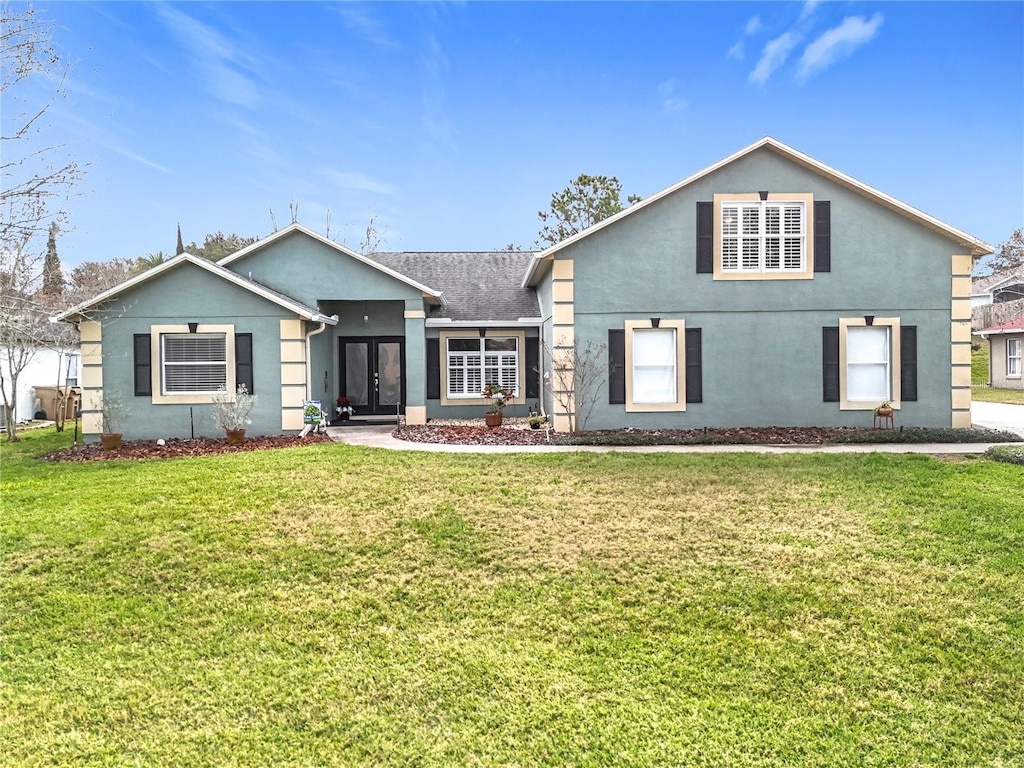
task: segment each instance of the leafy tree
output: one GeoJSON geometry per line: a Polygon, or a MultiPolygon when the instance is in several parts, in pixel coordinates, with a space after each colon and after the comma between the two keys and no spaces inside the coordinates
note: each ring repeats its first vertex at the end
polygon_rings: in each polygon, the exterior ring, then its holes
{"type": "Polygon", "coordinates": [[[138,257],[132,270],[133,274],[140,274],[168,261],[173,258],[161,251],[156,252],[147,254],[146,256],[138,257]]]}
{"type": "Polygon", "coordinates": [[[134,273],[138,261],[126,258],[114,258],[105,262],[90,261],[84,262],[71,270],[70,287],[66,302],[66,306],[73,306],[89,299],[130,278],[134,273]]]}
{"type": "MultiPolygon", "coordinates": [[[[542,226],[539,233],[538,246],[545,247],[556,244],[623,210],[625,206],[621,202],[621,184],[616,177],[580,175],[560,192],[552,194],[549,212],[537,212],[542,226]]],[[[631,205],[641,200],[640,196],[630,195],[627,199],[627,205],[631,205]]]]}
{"type": "Polygon", "coordinates": [[[989,264],[993,272],[1000,272],[1024,266],[1024,229],[1017,228],[1006,241],[1000,243],[998,251],[991,257],[989,264]]]}
{"type": "Polygon", "coordinates": [[[244,237],[234,233],[226,234],[219,231],[206,235],[202,246],[198,246],[194,241],[182,250],[212,261],[217,261],[257,241],[256,237],[244,237]]]}

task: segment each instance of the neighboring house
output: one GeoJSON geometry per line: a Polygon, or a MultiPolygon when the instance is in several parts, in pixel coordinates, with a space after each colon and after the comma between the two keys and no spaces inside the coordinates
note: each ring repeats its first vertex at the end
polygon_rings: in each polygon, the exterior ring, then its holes
{"type": "Polygon", "coordinates": [[[995,303],[1024,300],[1024,266],[1014,268],[972,279],[972,306],[986,306],[995,303]]]}
{"type": "Polygon", "coordinates": [[[1024,389],[1024,378],[1022,378],[1022,352],[1024,352],[1024,316],[1009,322],[982,330],[978,333],[989,341],[989,383],[992,387],[1016,389],[1024,389]]]}
{"type": "Polygon", "coordinates": [[[768,137],[703,171],[540,253],[397,253],[363,256],[295,224],[212,264],[185,253],[59,316],[81,326],[86,434],[99,433],[98,409],[104,390],[119,390],[132,411],[123,431],[128,438],[216,434],[207,406],[217,390],[244,383],[260,397],[250,430],[254,434],[300,430],[304,399],[332,402],[341,394],[354,400],[357,414],[403,414],[410,425],[436,418],[481,416],[488,403],[479,393],[485,383],[500,383],[516,391],[514,414],[539,406],[564,431],[572,403],[552,392],[570,350],[601,344],[600,368],[608,368],[588,428],[804,425],[869,425],[874,406],[892,400],[902,425],[968,426],[970,422],[970,275],[974,260],[992,247],[768,137]]]}
{"type": "MultiPolygon", "coordinates": [[[[58,351],[47,347],[38,347],[19,376],[18,381],[18,390],[15,397],[15,418],[19,423],[33,419],[36,413],[42,410],[48,419],[54,419],[52,404],[52,392],[58,383],[62,386],[77,387],[81,373],[81,361],[77,348],[58,351]]],[[[5,416],[0,407],[0,426],[5,416]]],[[[6,368],[6,361],[0,360],[0,364],[6,368]]],[[[5,380],[4,385],[8,386],[9,382],[5,380]]]]}

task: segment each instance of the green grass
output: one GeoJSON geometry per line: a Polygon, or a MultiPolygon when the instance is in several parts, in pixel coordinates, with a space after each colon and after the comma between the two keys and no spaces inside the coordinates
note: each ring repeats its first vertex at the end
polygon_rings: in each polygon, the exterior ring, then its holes
{"type": "Polygon", "coordinates": [[[972,399],[978,401],[1001,403],[1024,405],[1024,390],[1017,390],[1002,388],[996,388],[990,387],[986,384],[977,385],[972,385],[972,399]]]}
{"type": "Polygon", "coordinates": [[[71,439],[44,431],[2,448],[2,679],[0,711],[5,766],[198,765],[649,766],[1019,765],[1024,751],[1024,514],[1021,467],[992,461],[867,454],[805,456],[568,454],[506,456],[373,451],[332,444],[195,459],[50,465],[31,458],[71,439]]]}
{"type": "Polygon", "coordinates": [[[971,378],[972,386],[979,385],[983,385],[987,386],[989,379],[989,344],[987,340],[979,340],[977,349],[972,348],[971,367],[971,378]]]}

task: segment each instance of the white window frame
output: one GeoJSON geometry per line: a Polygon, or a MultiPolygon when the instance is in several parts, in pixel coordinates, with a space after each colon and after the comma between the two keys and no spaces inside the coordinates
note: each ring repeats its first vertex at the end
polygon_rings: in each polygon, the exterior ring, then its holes
{"type": "Polygon", "coordinates": [[[813,279],[813,195],[804,193],[769,193],[763,201],[759,193],[714,194],[714,280],[750,280],[813,279]],[[785,228],[786,210],[799,210],[798,233],[786,233],[785,228]],[[786,266],[787,241],[798,246],[798,262],[786,266]],[[744,233],[742,229],[744,214],[756,218],[756,232],[744,233]],[[774,266],[768,264],[769,243],[778,243],[778,264],[774,266]],[[770,212],[779,212],[779,232],[769,232],[768,221],[770,212]],[[744,244],[753,258],[750,263],[744,264],[744,244]],[[730,256],[731,244],[735,244],[735,263],[730,256]]]}
{"type": "Polygon", "coordinates": [[[886,364],[887,384],[887,396],[852,399],[849,392],[849,381],[850,367],[858,365],[858,361],[850,361],[848,353],[850,329],[869,327],[867,321],[863,316],[855,318],[840,318],[840,410],[872,410],[884,401],[889,401],[896,410],[901,406],[900,382],[901,378],[900,353],[900,319],[896,317],[873,317],[871,327],[886,328],[888,332],[887,346],[888,360],[860,361],[865,364],[877,365],[882,363],[886,364]]]}
{"type": "Polygon", "coordinates": [[[199,324],[193,334],[187,324],[151,326],[151,378],[152,392],[151,401],[155,404],[211,404],[218,391],[176,392],[166,392],[165,382],[164,337],[189,336],[224,336],[225,345],[226,391],[232,393],[236,391],[234,326],[221,324],[199,324]]]}
{"type": "Polygon", "coordinates": [[[643,363],[638,363],[634,358],[635,334],[653,331],[652,320],[625,321],[626,412],[669,412],[686,411],[685,371],[685,321],[661,318],[657,330],[674,331],[675,352],[673,361],[674,369],[674,399],[664,402],[638,402],[634,378],[638,366],[643,368],[643,363]]]}
{"type": "Polygon", "coordinates": [[[489,374],[498,371],[497,381],[505,386],[512,382],[513,398],[519,398],[524,391],[524,367],[525,333],[521,331],[497,329],[488,329],[485,336],[481,337],[477,328],[470,331],[441,332],[439,342],[443,351],[442,382],[442,405],[491,405],[491,400],[482,397],[483,386],[495,377],[489,374]],[[464,385],[454,389],[453,361],[461,359],[467,369],[471,364],[479,373],[480,387],[464,385]],[[454,339],[478,341],[477,351],[454,352],[449,349],[449,342],[454,339]],[[515,350],[486,351],[486,341],[511,340],[515,342],[515,350]]]}
{"type": "Polygon", "coordinates": [[[1021,378],[1022,372],[1022,346],[1024,346],[1021,339],[1015,338],[1006,338],[1006,378],[1021,378]]]}

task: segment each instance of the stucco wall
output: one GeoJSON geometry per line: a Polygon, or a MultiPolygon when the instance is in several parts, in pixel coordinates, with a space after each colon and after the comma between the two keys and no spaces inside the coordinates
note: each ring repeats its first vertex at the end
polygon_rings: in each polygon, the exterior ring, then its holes
{"type": "Polygon", "coordinates": [[[679,319],[702,329],[703,403],[688,403],[684,413],[626,413],[622,405],[608,405],[606,392],[591,416],[588,428],[622,426],[871,425],[870,412],[840,410],[838,403],[822,403],[822,326],[838,326],[840,317],[899,317],[902,324],[918,327],[919,400],[901,404],[897,424],[950,425],[951,254],[964,252],[956,243],[845,187],[763,148],[561,251],[556,258],[573,260],[575,277],[575,318],[577,342],[606,341],[609,328],[623,328],[626,320],[679,319]],[[783,193],[812,193],[815,200],[831,200],[831,271],[806,280],[714,280],[712,275],[695,273],[696,202],[712,200],[715,193],[745,193],[759,190],[783,193]]]}

